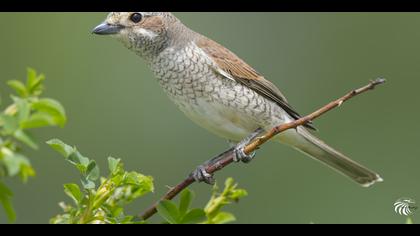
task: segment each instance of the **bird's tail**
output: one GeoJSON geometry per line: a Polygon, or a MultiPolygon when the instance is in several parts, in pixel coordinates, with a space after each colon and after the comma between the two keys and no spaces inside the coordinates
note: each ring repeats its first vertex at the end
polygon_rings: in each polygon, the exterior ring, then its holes
{"type": "Polygon", "coordinates": [[[383,182],[382,178],[376,173],[357,163],[329,146],[302,127],[299,127],[294,130],[289,130],[280,135],[280,140],[284,143],[288,144],[300,151],[325,164],[331,168],[355,181],[364,187],[368,187],[377,182],[383,182]]]}

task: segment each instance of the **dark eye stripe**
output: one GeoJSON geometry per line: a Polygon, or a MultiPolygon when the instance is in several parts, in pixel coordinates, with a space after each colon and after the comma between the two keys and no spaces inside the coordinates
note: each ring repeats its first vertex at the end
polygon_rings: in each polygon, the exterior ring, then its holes
{"type": "Polygon", "coordinates": [[[134,13],[130,16],[130,20],[135,23],[139,23],[142,19],[143,18],[142,14],[138,13],[134,13]]]}

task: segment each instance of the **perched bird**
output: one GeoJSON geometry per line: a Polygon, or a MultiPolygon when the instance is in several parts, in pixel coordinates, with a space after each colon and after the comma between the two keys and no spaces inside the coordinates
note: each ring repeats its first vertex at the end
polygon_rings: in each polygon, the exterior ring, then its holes
{"type": "MultiPolygon", "coordinates": [[[[219,136],[233,142],[241,142],[236,146],[237,156],[236,160],[249,161],[253,156],[244,155],[243,148],[249,140],[253,138],[256,134],[249,136],[257,129],[268,130],[278,125],[300,118],[299,114],[289,104],[285,97],[277,87],[236,55],[218,43],[190,29],[171,13],[165,12],[112,12],[107,16],[106,20],[93,30],[93,34],[104,35],[111,35],[119,40],[129,49],[145,60],[156,76],[161,86],[170,98],[186,116],[199,125],[219,136]]],[[[310,123],[282,133],[276,137],[276,141],[289,145],[319,161],[366,187],[383,180],[379,175],[350,159],[326,144],[313,135],[308,129],[315,129],[310,123]]],[[[199,172],[204,179],[208,176],[202,168],[199,172]]],[[[198,173],[198,179],[203,181],[198,173]]]]}

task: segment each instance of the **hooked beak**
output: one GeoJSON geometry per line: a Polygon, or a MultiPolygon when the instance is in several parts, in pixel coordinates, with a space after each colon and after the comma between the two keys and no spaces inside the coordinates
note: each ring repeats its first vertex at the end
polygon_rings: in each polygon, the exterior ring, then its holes
{"type": "Polygon", "coordinates": [[[121,25],[112,25],[107,23],[103,23],[95,27],[92,31],[93,34],[102,35],[112,35],[117,34],[125,27],[121,25]]]}

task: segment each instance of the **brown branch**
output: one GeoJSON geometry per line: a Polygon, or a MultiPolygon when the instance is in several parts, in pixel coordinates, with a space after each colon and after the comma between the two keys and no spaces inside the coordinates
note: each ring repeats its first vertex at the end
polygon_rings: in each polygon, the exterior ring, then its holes
{"type": "MultiPolygon", "coordinates": [[[[367,91],[372,90],[377,86],[384,83],[385,79],[380,78],[370,82],[368,85],[352,91],[340,98],[328,104],[316,111],[306,116],[292,122],[280,125],[267,132],[262,136],[255,139],[247,145],[244,149],[245,154],[249,154],[258,149],[262,145],[278,134],[285,131],[305,124],[317,118],[331,110],[342,105],[343,103],[352,98],[367,91]]],[[[234,152],[232,148],[219,155],[219,161],[206,167],[206,173],[212,174],[224,168],[233,162],[234,162],[234,152]]],[[[163,196],[161,200],[171,200],[176,196],[184,189],[196,181],[194,179],[190,174],[190,176],[173,188],[163,196]]],[[[139,216],[141,219],[145,220],[157,213],[156,206],[159,202],[157,202],[139,216]]]]}

